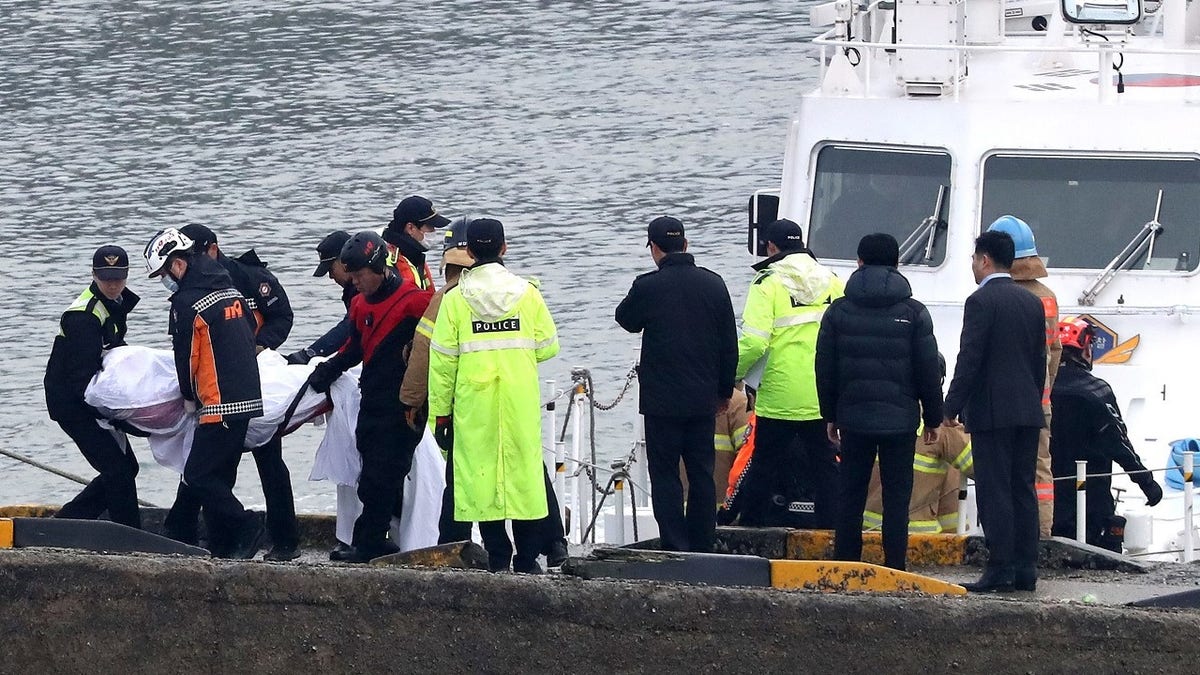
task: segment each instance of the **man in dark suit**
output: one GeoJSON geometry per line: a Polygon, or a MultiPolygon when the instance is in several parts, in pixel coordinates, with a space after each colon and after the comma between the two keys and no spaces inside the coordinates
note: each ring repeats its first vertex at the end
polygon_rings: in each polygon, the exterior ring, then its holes
{"type": "Polygon", "coordinates": [[[966,299],[957,363],[944,408],[947,425],[956,426],[959,415],[972,435],[978,507],[990,557],[981,580],[964,586],[973,593],[1035,589],[1039,531],[1035,481],[1038,435],[1045,422],[1040,403],[1045,374],[1045,326],[1042,306],[1036,297],[1016,284],[1008,273],[1014,258],[1014,241],[1005,232],[986,231],[977,238],[971,266],[979,288],[966,299]]]}
{"type": "Polygon", "coordinates": [[[639,377],[641,391],[639,411],[644,415],[649,477],[652,487],[652,506],[664,550],[711,552],[715,539],[716,513],[713,507],[715,450],[714,443],[715,414],[726,412],[734,387],[738,355],[736,326],[730,297],[721,276],[697,265],[688,249],[681,221],[664,215],[649,223],[647,244],[658,269],[639,276],[615,311],[616,320],[626,331],[643,333],[639,377]],[[679,469],[681,458],[687,475],[688,491],[686,513],[679,469]]]}

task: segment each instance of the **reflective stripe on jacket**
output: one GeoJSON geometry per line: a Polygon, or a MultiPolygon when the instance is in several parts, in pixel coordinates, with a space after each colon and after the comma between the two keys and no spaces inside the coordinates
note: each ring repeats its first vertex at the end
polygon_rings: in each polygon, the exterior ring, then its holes
{"type": "Polygon", "coordinates": [[[430,348],[428,405],[430,418],[452,415],[454,436],[453,461],[455,520],[470,522],[512,519],[529,520],[542,518],[548,514],[543,476],[540,387],[537,364],[554,356],[560,350],[555,325],[538,289],[497,263],[487,263],[465,270],[458,285],[444,295],[433,330],[430,348]]]}
{"type": "Polygon", "coordinates": [[[816,389],[814,369],[816,342],[821,319],[830,303],[843,295],[844,285],[832,272],[818,263],[806,252],[792,252],[781,257],[761,271],[751,285],[743,313],[736,378],[741,380],[761,358],[767,358],[756,400],[756,413],[765,418],[788,420],[813,420],[821,417],[816,389]]]}

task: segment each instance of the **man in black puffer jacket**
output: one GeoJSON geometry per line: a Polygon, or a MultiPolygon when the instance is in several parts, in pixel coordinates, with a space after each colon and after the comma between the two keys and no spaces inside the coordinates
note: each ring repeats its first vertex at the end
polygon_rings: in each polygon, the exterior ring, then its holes
{"type": "Polygon", "coordinates": [[[860,560],[862,544],[862,516],[873,466],[878,454],[883,495],[883,544],[886,566],[902,570],[906,567],[908,524],[907,510],[912,488],[915,445],[919,424],[924,420],[923,442],[935,443],[942,418],[942,396],[937,346],[930,315],[923,305],[912,298],[910,284],[897,270],[899,248],[895,238],[884,233],[864,236],[858,246],[858,268],[848,280],[844,297],[834,301],[823,317],[817,341],[815,368],[821,413],[827,423],[830,440],[840,446],[841,466],[839,487],[841,510],[836,526],[835,557],[841,560],[860,560]]]}

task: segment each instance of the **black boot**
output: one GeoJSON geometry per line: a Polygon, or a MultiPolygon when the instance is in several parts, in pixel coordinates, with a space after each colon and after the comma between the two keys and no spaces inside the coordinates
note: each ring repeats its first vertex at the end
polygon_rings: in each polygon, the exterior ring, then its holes
{"type": "Polygon", "coordinates": [[[567,560],[569,556],[567,544],[565,539],[555,539],[547,548],[546,554],[547,562],[547,567],[552,568],[561,567],[567,560]]]}
{"type": "Polygon", "coordinates": [[[500,572],[506,572],[510,571],[512,558],[511,554],[507,555],[501,554],[500,555],[488,553],[488,571],[493,573],[500,572]]]}
{"type": "Polygon", "coordinates": [[[973,583],[964,583],[963,587],[968,591],[974,593],[1009,592],[1014,591],[1014,574],[1011,567],[992,567],[988,566],[980,579],[973,583]]]}
{"type": "Polygon", "coordinates": [[[540,575],[545,573],[537,561],[536,557],[527,559],[517,555],[513,562],[513,569],[514,573],[540,575]]]}
{"type": "Polygon", "coordinates": [[[356,554],[353,547],[338,540],[337,546],[330,552],[329,557],[330,561],[343,562],[352,561],[356,554]]]}
{"type": "Polygon", "coordinates": [[[248,510],[240,525],[231,548],[227,553],[229,558],[246,560],[253,559],[262,546],[266,533],[262,514],[248,510]]]}
{"type": "Polygon", "coordinates": [[[1037,571],[1036,567],[1029,567],[1027,568],[1017,568],[1014,572],[1014,590],[1021,591],[1036,591],[1037,571]]]}

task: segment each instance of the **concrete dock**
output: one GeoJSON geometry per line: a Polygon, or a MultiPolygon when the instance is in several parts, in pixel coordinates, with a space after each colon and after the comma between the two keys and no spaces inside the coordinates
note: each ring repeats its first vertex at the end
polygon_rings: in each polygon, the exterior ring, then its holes
{"type": "Polygon", "coordinates": [[[538,577],[383,567],[219,561],[169,556],[88,554],[38,549],[0,550],[0,673],[54,672],[529,672],[549,670],[579,672],[781,672],[892,673],[915,672],[1196,672],[1200,648],[1200,613],[987,597],[902,597],[582,580],[558,575],[538,577]]]}

